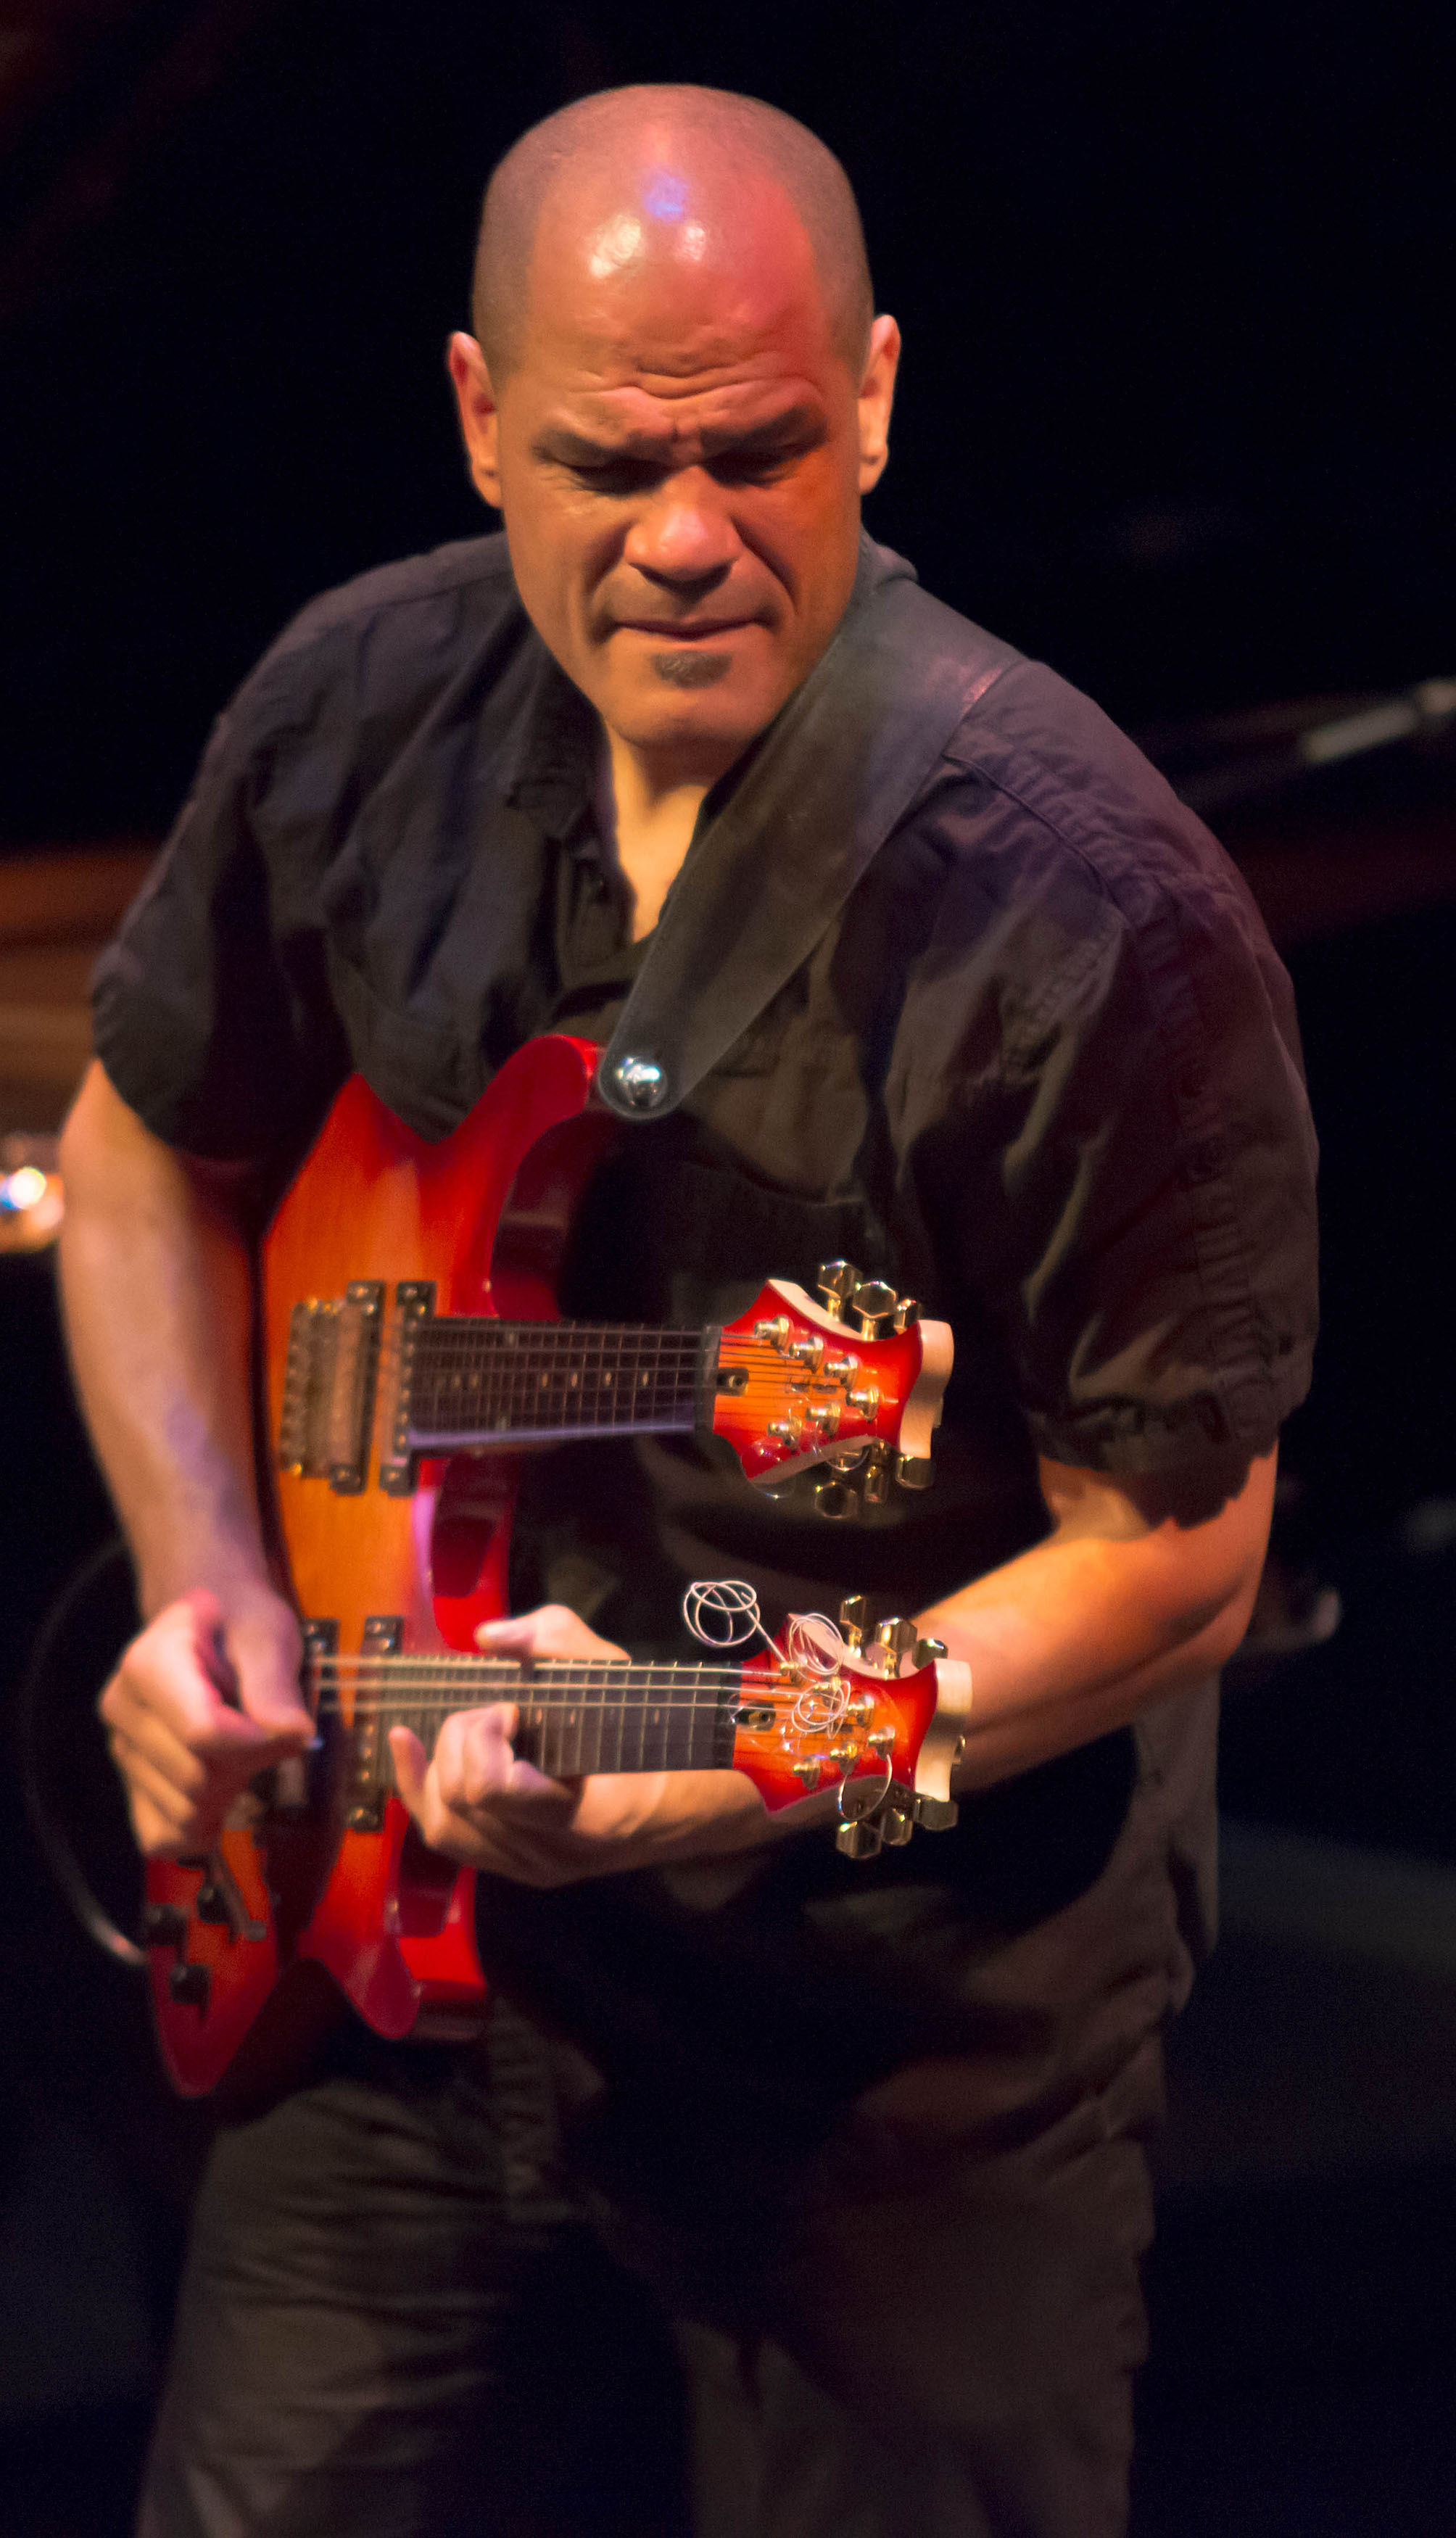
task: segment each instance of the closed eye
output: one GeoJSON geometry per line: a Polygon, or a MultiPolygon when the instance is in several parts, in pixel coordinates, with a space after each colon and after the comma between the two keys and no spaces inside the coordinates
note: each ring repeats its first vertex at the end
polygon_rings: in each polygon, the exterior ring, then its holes
{"type": "Polygon", "coordinates": [[[566,463],[566,471],[579,485],[608,498],[625,499],[650,492],[666,478],[668,471],[654,462],[625,456],[590,462],[577,461],[566,463]]]}

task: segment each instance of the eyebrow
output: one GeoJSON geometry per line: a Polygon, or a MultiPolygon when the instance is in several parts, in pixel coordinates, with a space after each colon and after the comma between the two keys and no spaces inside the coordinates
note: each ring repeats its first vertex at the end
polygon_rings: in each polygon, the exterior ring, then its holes
{"type": "MultiPolygon", "coordinates": [[[[817,402],[801,400],[759,422],[744,426],[707,426],[698,435],[704,456],[710,459],[728,454],[752,457],[789,447],[814,445],[824,436],[827,420],[817,402]]],[[[546,425],[535,437],[533,454],[582,468],[628,460],[661,464],[670,463],[676,444],[673,434],[629,429],[609,439],[599,439],[565,425],[546,425]]]]}

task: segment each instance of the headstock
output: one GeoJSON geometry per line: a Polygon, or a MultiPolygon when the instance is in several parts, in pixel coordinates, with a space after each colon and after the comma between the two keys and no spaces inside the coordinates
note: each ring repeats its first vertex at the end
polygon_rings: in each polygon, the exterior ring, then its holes
{"type": "Polygon", "coordinates": [[[847,1857],[863,1860],[909,1841],[915,1829],[948,1830],[958,1821],[950,1774],[962,1752],[970,1703],[970,1670],[908,1621],[887,1620],[870,1629],[863,1597],[845,1599],[837,1627],[820,1615],[792,1616],[779,1640],[770,1640],[759,1622],[757,1597],[744,1581],[722,1581],[691,1588],[684,1609],[695,1636],[720,1647],[760,1636],[766,1652],[744,1667],[732,1765],[755,1780],[770,1813],[823,1790],[837,1792],[836,1847],[847,1857]]]}
{"type": "Polygon", "coordinates": [[[884,1503],[893,1483],[918,1490],[933,1480],[931,1445],[954,1354],[949,1325],[920,1318],[917,1302],[837,1259],[820,1264],[816,1299],[791,1282],[770,1280],[748,1312],[722,1329],[711,1426],[734,1447],[749,1479],[770,1490],[815,1467],[823,1467],[813,1489],[813,1504],[827,1518],[841,1518],[884,1503]]]}

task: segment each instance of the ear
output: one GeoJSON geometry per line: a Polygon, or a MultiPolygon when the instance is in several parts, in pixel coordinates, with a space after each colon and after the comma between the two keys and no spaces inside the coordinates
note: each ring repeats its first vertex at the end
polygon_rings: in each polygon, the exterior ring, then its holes
{"type": "Polygon", "coordinates": [[[451,336],[447,350],[447,365],[455,394],[470,477],[484,501],[496,507],[500,507],[497,406],[482,348],[475,338],[461,331],[451,336]]]}
{"type": "Polygon", "coordinates": [[[862,496],[872,491],[885,471],[889,455],[889,432],[900,348],[900,332],[893,316],[878,316],[873,322],[868,356],[858,395],[860,455],[859,489],[862,496]]]}

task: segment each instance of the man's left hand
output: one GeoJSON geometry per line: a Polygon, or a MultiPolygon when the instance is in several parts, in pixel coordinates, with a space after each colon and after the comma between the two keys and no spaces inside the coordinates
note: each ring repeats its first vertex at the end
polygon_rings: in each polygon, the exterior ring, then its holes
{"type": "MultiPolygon", "coordinates": [[[[751,1849],[771,1837],[771,1822],[752,1781],[732,1770],[597,1774],[566,1780],[552,1779],[513,1752],[516,1706],[503,1703],[447,1717],[430,1760],[412,1730],[395,1726],[389,1738],[399,1793],[428,1845],[463,1863],[543,1888],[632,1868],[751,1849]]],[[[628,1662],[625,1651],[594,1634],[569,1608],[549,1605],[524,1616],[484,1626],[477,1641],[493,1655],[523,1660],[565,1657],[628,1662]]]]}

